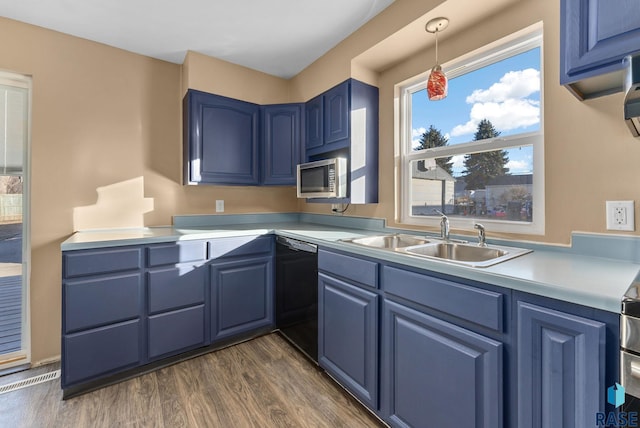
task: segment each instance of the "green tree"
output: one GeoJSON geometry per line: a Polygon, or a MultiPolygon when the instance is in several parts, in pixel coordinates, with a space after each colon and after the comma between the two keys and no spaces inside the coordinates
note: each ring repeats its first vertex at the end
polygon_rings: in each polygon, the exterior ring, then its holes
{"type": "MultiPolygon", "coordinates": [[[[420,144],[413,150],[419,150],[447,146],[448,144],[448,138],[443,135],[440,130],[436,129],[433,125],[430,125],[429,129],[421,135],[420,144]]],[[[443,157],[439,158],[436,158],[436,164],[446,171],[451,175],[453,174],[453,166],[452,157],[443,157]]]]}
{"type": "MultiPolygon", "coordinates": [[[[492,179],[496,177],[508,174],[509,170],[506,166],[509,160],[507,152],[503,150],[492,151],[465,155],[464,162],[465,170],[463,174],[466,184],[466,190],[484,189],[487,183],[492,179]]],[[[483,118],[478,125],[477,131],[474,136],[474,141],[498,137],[501,133],[496,130],[489,120],[483,118]]]]}

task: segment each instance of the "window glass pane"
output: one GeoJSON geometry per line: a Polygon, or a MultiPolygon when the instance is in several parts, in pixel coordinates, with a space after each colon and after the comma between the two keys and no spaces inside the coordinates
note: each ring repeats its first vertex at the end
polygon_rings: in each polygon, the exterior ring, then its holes
{"type": "Polygon", "coordinates": [[[448,146],[476,140],[476,134],[479,123],[483,120],[488,120],[495,128],[497,135],[504,136],[540,130],[540,48],[536,48],[449,80],[448,97],[439,101],[429,101],[425,89],[420,90],[411,94],[412,148],[421,147],[421,137],[430,129],[440,131],[448,146]]]}
{"type": "Polygon", "coordinates": [[[26,142],[27,134],[28,108],[28,90],[0,84],[0,173],[10,175],[21,175],[23,172],[23,148],[26,142]]]}
{"type": "Polygon", "coordinates": [[[458,156],[411,161],[410,210],[412,216],[437,216],[436,209],[454,217],[493,218],[491,219],[527,222],[533,222],[533,146],[522,147],[469,154],[458,156]]]}

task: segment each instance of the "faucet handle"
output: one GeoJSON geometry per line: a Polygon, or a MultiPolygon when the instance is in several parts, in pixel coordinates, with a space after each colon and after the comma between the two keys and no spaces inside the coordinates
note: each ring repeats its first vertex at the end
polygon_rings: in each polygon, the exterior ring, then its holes
{"type": "Polygon", "coordinates": [[[486,247],[487,246],[486,241],[486,237],[485,228],[482,224],[478,223],[474,223],[474,229],[478,229],[478,240],[479,238],[478,246],[482,247],[486,247]]]}

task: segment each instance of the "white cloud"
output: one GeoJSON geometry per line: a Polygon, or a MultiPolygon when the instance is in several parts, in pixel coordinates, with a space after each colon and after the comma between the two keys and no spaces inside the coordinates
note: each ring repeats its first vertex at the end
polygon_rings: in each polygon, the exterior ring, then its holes
{"type": "Polygon", "coordinates": [[[420,144],[420,137],[426,132],[426,128],[422,127],[418,128],[416,128],[412,129],[412,149],[416,149],[420,144]]]}
{"type": "Polygon", "coordinates": [[[473,91],[471,95],[466,98],[466,102],[470,104],[488,102],[500,102],[512,99],[524,98],[540,90],[540,74],[538,70],[530,68],[528,69],[508,72],[500,78],[499,82],[493,84],[489,89],[483,90],[478,89],[473,91]]]}
{"type": "Polygon", "coordinates": [[[458,155],[452,157],[452,167],[455,169],[463,169],[464,167],[464,159],[465,155],[458,155]]]}
{"type": "Polygon", "coordinates": [[[524,160],[510,160],[505,166],[510,169],[510,173],[516,173],[532,172],[533,170],[532,165],[528,161],[524,160]]]}
{"type": "Polygon", "coordinates": [[[540,110],[539,101],[527,98],[540,90],[540,81],[539,70],[529,69],[508,72],[486,90],[476,89],[466,98],[466,102],[472,105],[469,119],[466,123],[455,126],[450,132],[453,137],[476,132],[478,123],[483,119],[488,119],[497,130],[506,131],[537,124],[540,120],[540,110]]]}
{"type": "Polygon", "coordinates": [[[414,138],[419,137],[426,132],[426,128],[422,127],[418,128],[416,128],[412,129],[412,137],[414,138]]]}

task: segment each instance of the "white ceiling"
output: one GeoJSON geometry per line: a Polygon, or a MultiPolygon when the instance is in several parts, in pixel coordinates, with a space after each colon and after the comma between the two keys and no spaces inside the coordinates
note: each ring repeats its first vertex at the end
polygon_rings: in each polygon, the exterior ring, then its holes
{"type": "Polygon", "coordinates": [[[183,62],[187,49],[285,78],[294,76],[391,4],[392,0],[151,0],[0,0],[0,16],[32,24],[130,51],[179,64],[183,62]]]}

